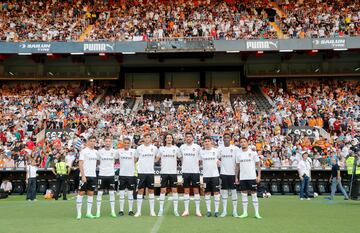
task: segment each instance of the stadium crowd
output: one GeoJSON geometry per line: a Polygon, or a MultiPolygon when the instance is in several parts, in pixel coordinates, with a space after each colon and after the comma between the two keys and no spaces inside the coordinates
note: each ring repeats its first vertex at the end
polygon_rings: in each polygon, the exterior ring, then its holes
{"type": "Polygon", "coordinates": [[[237,39],[270,38],[276,38],[276,33],[268,24],[268,17],[266,10],[272,8],[268,1],[211,1],[207,0],[201,1],[166,1],[162,0],[148,1],[140,1],[125,1],[116,8],[110,12],[110,16],[104,14],[96,24],[92,31],[87,38],[87,40],[108,40],[112,41],[123,40],[138,40],[159,39],[179,37],[211,37],[217,39],[226,39],[230,40],[237,39]]]}
{"type": "Polygon", "coordinates": [[[99,89],[90,87],[82,90],[76,85],[73,86],[69,84],[60,86],[52,86],[44,84],[38,85],[3,85],[0,90],[0,105],[1,109],[0,114],[0,167],[24,167],[29,158],[36,158],[37,164],[41,167],[48,167],[55,157],[68,152],[67,150],[74,150],[69,146],[73,140],[69,135],[63,135],[55,140],[47,140],[43,143],[36,144],[36,136],[43,128],[56,129],[69,127],[79,129],[88,127],[88,115],[92,113],[90,106],[99,94],[99,89]]]}
{"type": "MultiPolygon", "coordinates": [[[[29,0],[19,1],[5,0],[0,2],[0,41],[78,41],[89,25],[93,25],[91,31],[84,34],[84,40],[91,41],[107,40],[112,41],[139,41],[153,39],[162,40],[166,38],[183,37],[191,38],[196,37],[205,37],[230,40],[241,39],[277,38],[276,30],[269,24],[273,17],[274,7],[269,0],[264,1],[234,0],[184,0],[174,1],[156,0],[152,1],[144,0],[123,0],[119,1],[97,0],[50,1],[38,0],[29,0]]],[[[286,38],[329,38],[349,36],[357,36],[360,30],[359,21],[360,14],[359,1],[321,0],[299,0],[295,1],[279,0],[277,2],[284,14],[279,15],[281,19],[277,21],[286,38]],[[316,10],[312,7],[316,5],[316,10]]]]}
{"type": "Polygon", "coordinates": [[[286,38],[329,38],[351,36],[358,36],[360,32],[360,4],[358,0],[299,0],[295,1],[283,0],[278,0],[279,4],[285,13],[285,17],[282,18],[280,22],[281,28],[284,33],[286,38]]]}
{"type": "Polygon", "coordinates": [[[36,158],[39,167],[49,167],[54,160],[62,155],[67,156],[69,166],[74,161],[79,150],[89,136],[94,135],[98,138],[97,147],[102,146],[105,135],[109,134],[114,136],[113,148],[121,148],[123,138],[128,137],[132,139],[134,146],[141,144],[143,133],[151,132],[156,146],[161,146],[163,135],[169,132],[173,134],[178,145],[183,143],[183,134],[188,131],[195,132],[195,141],[201,145],[203,136],[210,135],[218,146],[222,145],[222,136],[226,131],[232,135],[233,144],[237,145],[241,136],[249,138],[253,149],[258,152],[264,167],[296,166],[302,151],[309,151],[313,160],[313,167],[330,167],[332,157],[338,158],[340,166],[345,167],[345,158],[349,155],[351,146],[359,143],[360,122],[359,117],[359,83],[355,81],[311,82],[298,81],[287,83],[286,88],[271,84],[264,84],[263,91],[274,101],[274,108],[267,110],[257,109],[256,103],[236,100],[231,105],[210,95],[207,99],[200,96],[191,104],[175,105],[171,100],[161,101],[145,100],[136,107],[136,112],[132,111],[123,95],[108,95],[99,102],[95,101],[100,95],[100,88],[95,86],[76,92],[76,87],[66,86],[55,87],[44,85],[37,87],[21,86],[1,88],[0,139],[0,167],[24,167],[28,158],[36,158]],[[47,137],[44,144],[36,143],[36,136],[45,126],[49,129],[59,129],[68,127],[70,130],[58,137],[47,137]],[[297,135],[289,132],[292,126],[320,127],[324,130],[314,128],[311,135],[303,134],[297,135]]]}
{"type": "Polygon", "coordinates": [[[22,1],[0,1],[0,28],[2,29],[0,32],[0,40],[5,41],[74,41],[78,40],[80,36],[85,29],[92,21],[92,14],[96,14],[96,10],[93,5],[89,4],[92,1],[50,1],[38,0],[32,1],[28,0],[22,1]]]}

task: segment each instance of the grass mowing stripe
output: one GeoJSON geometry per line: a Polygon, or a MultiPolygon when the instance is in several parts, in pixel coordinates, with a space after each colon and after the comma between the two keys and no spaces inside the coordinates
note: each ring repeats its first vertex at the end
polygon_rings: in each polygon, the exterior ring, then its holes
{"type": "Polygon", "coordinates": [[[156,233],[158,232],[163,221],[167,212],[168,212],[169,208],[171,205],[166,202],[165,205],[164,212],[162,216],[160,217],[158,217],[158,219],[153,226],[150,232],[151,233],[156,233]]]}

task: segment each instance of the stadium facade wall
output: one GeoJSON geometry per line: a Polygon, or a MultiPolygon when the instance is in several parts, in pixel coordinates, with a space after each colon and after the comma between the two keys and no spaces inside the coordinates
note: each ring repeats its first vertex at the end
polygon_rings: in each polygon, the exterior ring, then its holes
{"type": "MultiPolygon", "coordinates": [[[[0,54],[26,54],[30,53],[45,54],[49,53],[58,54],[68,53],[81,54],[104,53],[121,53],[125,54],[130,53],[143,53],[147,52],[147,42],[134,42],[130,41],[116,42],[109,42],[103,41],[105,42],[0,42],[0,54]]],[[[231,41],[221,40],[213,40],[215,51],[220,52],[254,51],[277,51],[302,50],[324,50],[332,49],[339,50],[360,48],[360,37],[346,37],[348,38],[316,39],[290,39],[268,40],[235,40],[231,41]]]]}

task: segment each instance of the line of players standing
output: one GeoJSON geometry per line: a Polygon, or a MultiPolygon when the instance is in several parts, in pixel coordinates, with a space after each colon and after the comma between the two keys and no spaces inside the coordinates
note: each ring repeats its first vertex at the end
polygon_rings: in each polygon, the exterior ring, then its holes
{"type": "Polygon", "coordinates": [[[178,208],[179,196],[177,190],[177,161],[181,160],[184,193],[183,197],[184,207],[183,217],[189,216],[190,188],[193,187],[196,215],[201,217],[200,204],[200,165],[203,169],[203,181],[205,190],[206,216],[211,218],[211,193],[214,193],[215,217],[225,217],[227,213],[227,202],[230,189],[232,200],[234,217],[247,218],[248,194],[251,193],[256,218],[261,219],[256,191],[261,178],[260,164],[258,155],[248,147],[248,142],[246,138],[240,138],[240,148],[230,144],[231,138],[230,134],[223,134],[224,145],[214,149],[211,137],[203,137],[204,149],[194,143],[193,133],[187,132],[185,136],[185,143],[179,148],[174,145],[174,137],[170,134],[166,135],[163,146],[158,148],[152,144],[151,134],[143,135],[143,144],[134,149],[131,148],[131,140],[126,137],[123,141],[124,147],[118,150],[112,149],[112,137],[105,138],[105,147],[99,150],[94,149],[96,142],[96,137],[89,137],[86,148],[81,151],[79,159],[80,177],[79,193],[76,199],[77,213],[77,219],[81,219],[83,196],[87,193],[87,218],[99,218],[101,214],[101,205],[103,192],[106,188],[109,192],[111,211],[111,216],[116,218],[115,207],[115,177],[114,164],[117,159],[120,163],[119,182],[119,204],[120,208],[119,217],[124,215],[125,194],[127,193],[129,216],[141,217],[142,202],[145,188],[148,189],[150,209],[150,216],[155,216],[154,177],[154,162],[161,162],[161,184],[159,216],[163,216],[165,197],[167,188],[171,188],[174,215],[179,217],[178,208]],[[243,214],[238,217],[237,208],[237,194],[236,187],[239,183],[242,197],[243,214]],[[92,215],[93,196],[96,185],[98,185],[97,202],[97,215],[92,215]],[[133,192],[137,183],[137,212],[133,213],[133,192]],[[219,216],[220,194],[222,198],[223,206],[223,213],[219,216]],[[97,177],[96,172],[97,164],[99,168],[99,176],[97,177]],[[137,162],[138,177],[135,176],[137,162]]]}

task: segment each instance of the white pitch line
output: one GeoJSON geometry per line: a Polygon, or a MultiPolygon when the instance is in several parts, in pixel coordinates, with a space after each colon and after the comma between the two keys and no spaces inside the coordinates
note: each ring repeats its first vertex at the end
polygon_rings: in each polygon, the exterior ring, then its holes
{"type": "Polygon", "coordinates": [[[165,217],[165,215],[168,211],[170,206],[172,205],[170,204],[165,203],[165,206],[164,211],[162,216],[158,218],[158,219],[153,226],[150,232],[151,233],[156,233],[158,232],[163,221],[165,217]]]}

